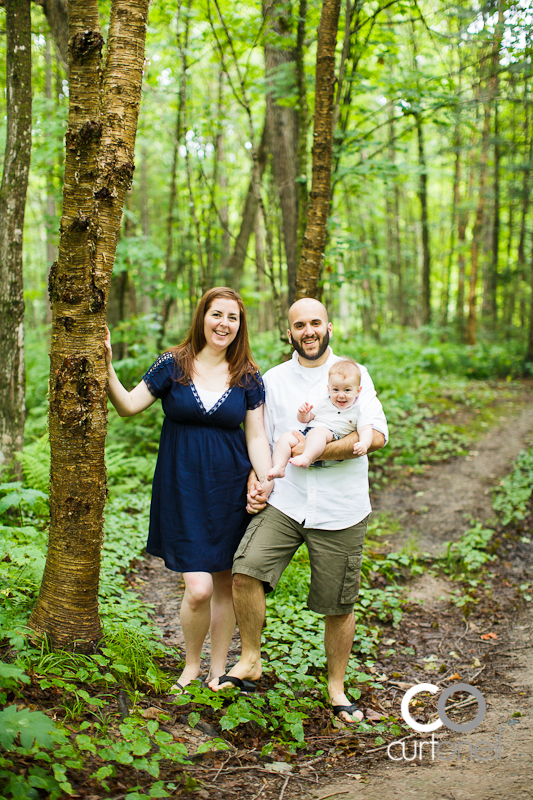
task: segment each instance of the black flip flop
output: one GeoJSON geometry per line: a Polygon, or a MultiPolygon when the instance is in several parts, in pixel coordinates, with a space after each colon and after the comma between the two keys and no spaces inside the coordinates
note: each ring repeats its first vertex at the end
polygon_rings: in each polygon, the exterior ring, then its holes
{"type": "Polygon", "coordinates": [[[332,707],[334,716],[338,718],[342,723],[349,725],[357,725],[363,720],[349,721],[345,720],[340,717],[340,713],[344,712],[350,715],[354,714],[355,712],[362,711],[354,704],[349,705],[333,705],[332,707]]]}
{"type": "Polygon", "coordinates": [[[251,682],[252,681],[243,680],[235,676],[223,675],[218,678],[219,686],[224,683],[231,683],[243,693],[251,693],[255,692],[257,688],[255,683],[251,682]]]}

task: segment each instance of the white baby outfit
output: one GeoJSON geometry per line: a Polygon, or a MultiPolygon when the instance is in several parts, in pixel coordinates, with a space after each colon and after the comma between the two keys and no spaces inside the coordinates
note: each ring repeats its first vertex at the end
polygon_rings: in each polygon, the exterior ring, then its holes
{"type": "Polygon", "coordinates": [[[373,426],[373,418],[365,418],[361,411],[357,398],[351,406],[341,409],[337,407],[333,404],[329,396],[322,401],[316,410],[314,409],[315,417],[308,425],[308,427],[315,427],[322,426],[326,427],[334,433],[341,437],[346,435],[365,425],[373,426]]]}

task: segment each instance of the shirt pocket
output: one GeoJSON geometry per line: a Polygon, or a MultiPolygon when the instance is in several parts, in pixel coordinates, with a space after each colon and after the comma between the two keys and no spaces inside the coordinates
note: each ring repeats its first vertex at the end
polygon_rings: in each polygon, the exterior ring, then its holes
{"type": "Polygon", "coordinates": [[[340,600],[340,604],[352,604],[356,602],[360,586],[360,577],[363,558],[363,554],[359,555],[350,555],[346,556],[345,567],[345,571],[340,600]]]}

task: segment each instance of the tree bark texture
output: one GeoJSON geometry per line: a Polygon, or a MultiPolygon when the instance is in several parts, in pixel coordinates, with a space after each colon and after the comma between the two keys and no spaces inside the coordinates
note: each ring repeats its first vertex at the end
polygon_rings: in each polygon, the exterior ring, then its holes
{"type": "Polygon", "coordinates": [[[40,0],[39,4],[42,6],[54,40],[57,48],[58,54],[68,75],[68,50],[69,32],[68,9],[68,4],[67,0],[40,0]]]}
{"type": "Polygon", "coordinates": [[[477,338],[477,285],[479,261],[479,252],[485,212],[487,172],[488,166],[488,155],[490,128],[490,107],[489,102],[484,102],[484,119],[481,143],[481,149],[479,161],[479,189],[475,220],[472,231],[470,278],[468,304],[469,309],[466,327],[466,343],[470,345],[476,344],[477,338]]]}
{"type": "Polygon", "coordinates": [[[235,290],[239,290],[250,237],[254,229],[255,219],[259,204],[257,193],[256,181],[261,181],[266,165],[268,155],[267,146],[266,119],[256,157],[256,164],[252,168],[252,172],[244,204],[239,232],[235,240],[233,251],[224,269],[224,273],[230,278],[229,283],[235,290]]]}
{"type": "Polygon", "coordinates": [[[102,36],[100,32],[97,0],[69,0],[69,27],[70,97],[59,255],[51,270],[49,284],[53,312],[49,418],[51,455],[50,527],[48,555],[38,601],[29,620],[30,627],[51,639],[54,645],[89,650],[101,636],[98,612],[98,587],[103,526],[103,513],[107,490],[104,452],[107,418],[107,374],[103,344],[107,299],[125,197],[132,180],[134,146],[140,102],[147,18],[149,0],[112,0],[106,63],[101,65],[102,36]]]}
{"type": "Polygon", "coordinates": [[[312,185],[310,195],[307,225],[302,247],[302,254],[297,279],[295,298],[316,297],[319,289],[319,280],[325,245],[331,195],[331,184],[335,71],[335,53],[340,7],[340,0],[324,0],[322,8],[318,32],[315,89],[315,103],[312,160],[312,185]]]}
{"type": "Polygon", "coordinates": [[[422,122],[420,114],[415,114],[418,143],[419,169],[420,170],[418,196],[421,208],[422,255],[422,274],[421,278],[422,288],[422,324],[429,324],[431,320],[431,262],[429,236],[427,192],[427,166],[425,154],[423,131],[422,122]]]}
{"type": "Polygon", "coordinates": [[[32,111],[31,74],[31,25],[30,0],[6,0],[7,53],[6,60],[7,125],[4,167],[0,192],[0,472],[6,467],[13,467],[16,474],[20,477],[20,464],[14,463],[14,453],[22,450],[24,429],[25,403],[25,379],[23,323],[24,316],[22,251],[25,208],[31,152],[31,115],[32,111]]]}
{"type": "Polygon", "coordinates": [[[297,31],[297,41],[295,57],[298,91],[298,148],[297,167],[298,217],[296,241],[296,267],[300,263],[303,239],[307,220],[308,194],[307,175],[308,163],[307,146],[308,124],[308,111],[304,54],[307,8],[307,0],[299,0],[299,15],[297,31]]]}
{"type": "Polygon", "coordinates": [[[269,150],[272,155],[274,180],[276,184],[282,216],[284,245],[287,269],[288,301],[292,305],[295,291],[297,267],[296,257],[297,249],[298,214],[298,165],[299,117],[297,108],[281,105],[277,102],[276,77],[282,75],[281,71],[292,65],[296,69],[296,53],[293,47],[287,47],[286,40],[290,32],[290,3],[286,0],[275,0],[265,4],[265,15],[270,21],[269,32],[265,46],[265,60],[267,87],[267,125],[269,150]]]}
{"type": "Polygon", "coordinates": [[[531,288],[530,297],[529,322],[529,326],[528,341],[525,360],[529,368],[529,372],[531,372],[531,368],[533,364],[533,248],[532,250],[531,266],[530,275],[530,284],[531,288]]]}

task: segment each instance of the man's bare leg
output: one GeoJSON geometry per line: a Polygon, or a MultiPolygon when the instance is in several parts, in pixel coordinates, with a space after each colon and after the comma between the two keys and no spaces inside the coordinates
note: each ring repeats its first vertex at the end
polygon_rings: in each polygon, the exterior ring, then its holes
{"type": "MultiPolygon", "coordinates": [[[[326,616],[325,621],[325,645],[328,668],[328,691],[332,705],[351,705],[351,701],[347,697],[344,691],[344,679],[353,643],[355,624],[355,620],[353,611],[349,614],[326,616]]],[[[341,712],[340,719],[345,722],[356,722],[364,717],[360,711],[353,715],[341,712]]]]}
{"type": "MultiPolygon", "coordinates": [[[[227,674],[241,679],[254,681],[259,679],[262,673],[261,658],[261,635],[266,612],[265,594],[262,581],[244,574],[236,573],[233,578],[233,602],[241,639],[241,656],[239,661],[227,674]]],[[[214,680],[208,685],[215,691],[221,688],[218,684],[218,680],[214,680]]],[[[224,683],[220,686],[229,686],[229,683],[224,683]]]]}

